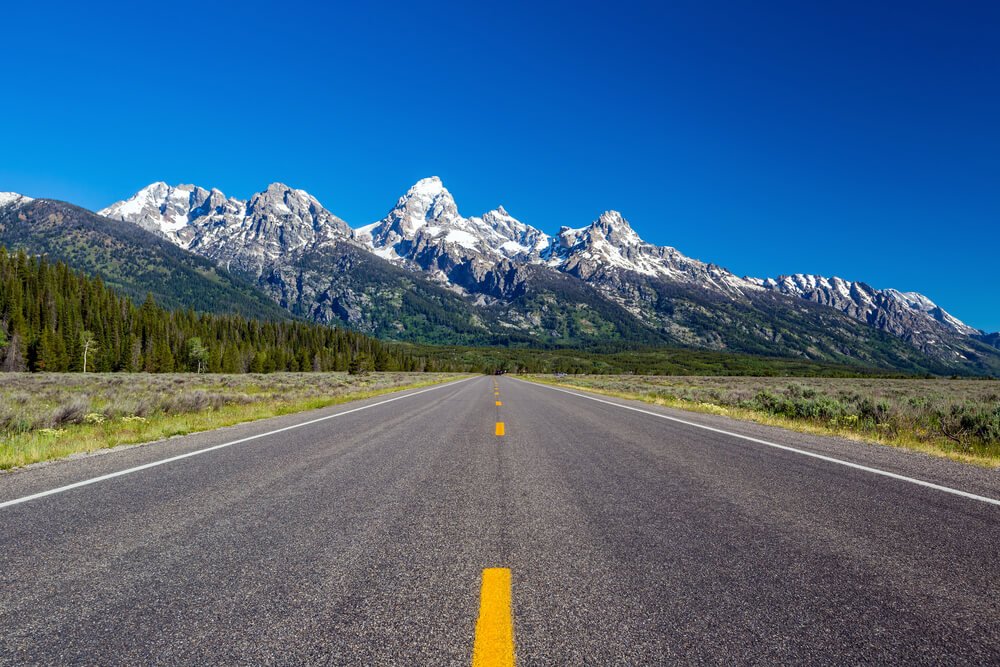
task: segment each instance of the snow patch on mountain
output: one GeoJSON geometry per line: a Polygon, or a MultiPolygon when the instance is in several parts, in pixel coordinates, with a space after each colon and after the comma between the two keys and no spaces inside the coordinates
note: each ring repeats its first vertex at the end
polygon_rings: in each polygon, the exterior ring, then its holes
{"type": "Polygon", "coordinates": [[[0,192],[0,207],[4,208],[11,207],[19,207],[31,202],[33,198],[14,192],[0,192]]]}
{"type": "Polygon", "coordinates": [[[549,244],[549,237],[540,231],[516,219],[501,206],[480,216],[465,217],[460,214],[456,202],[439,177],[433,176],[419,181],[410,188],[382,220],[355,229],[355,237],[381,256],[390,258],[401,264],[435,264],[435,272],[443,262],[453,265],[465,262],[493,263],[506,259],[526,259],[533,254],[537,257],[549,244]]]}
{"type": "Polygon", "coordinates": [[[893,289],[876,289],[865,283],[838,278],[806,274],[793,274],[772,278],[762,279],[750,278],[746,279],[766,289],[803,298],[816,303],[837,309],[855,318],[899,336],[909,338],[926,345],[940,344],[940,333],[946,333],[967,336],[977,335],[981,332],[948,313],[926,296],[915,292],[903,292],[893,289]]]}
{"type": "Polygon", "coordinates": [[[280,261],[289,254],[316,246],[351,239],[352,232],[345,222],[328,211],[308,192],[279,183],[273,183],[246,201],[226,196],[218,189],[207,189],[193,185],[172,186],[158,181],[144,188],[128,199],[116,203],[98,212],[106,217],[129,221],[166,238],[184,248],[213,259],[224,266],[256,275],[267,265],[280,261]]]}
{"type": "Polygon", "coordinates": [[[543,254],[543,259],[549,266],[591,281],[600,282],[612,289],[623,287],[626,280],[622,275],[609,275],[609,271],[639,274],[652,278],[698,285],[733,297],[742,296],[748,291],[759,290],[758,286],[739,277],[720,267],[687,257],[672,247],[650,244],[641,239],[621,213],[613,210],[604,212],[590,226],[582,228],[563,227],[558,234],[557,242],[543,254]]]}
{"type": "MultiPolygon", "coordinates": [[[[554,237],[514,217],[502,206],[475,217],[463,217],[451,193],[437,176],[420,179],[402,195],[382,219],[352,230],[307,192],[276,183],[245,201],[193,185],[150,184],[129,198],[100,211],[101,215],[133,222],[222,265],[261,278],[294,266],[300,253],[343,241],[363,246],[378,257],[416,272],[474,300],[495,304],[511,297],[530,275],[543,275],[548,269],[580,279],[649,324],[670,329],[682,341],[689,332],[678,329],[668,313],[675,294],[713,293],[707,303],[717,303],[720,297],[752,307],[802,310],[793,297],[829,307],[908,341],[922,350],[938,345],[936,355],[965,354],[953,345],[960,339],[981,334],[918,293],[875,289],[862,282],[805,274],[762,279],[739,277],[722,267],[690,258],[672,247],[654,245],[643,240],[619,211],[605,211],[586,227],[563,227],[554,237]]],[[[0,206],[31,199],[3,192],[0,206]]],[[[764,327],[753,335],[775,335],[764,327]]],[[[690,340],[704,343],[705,335],[690,340]]]]}

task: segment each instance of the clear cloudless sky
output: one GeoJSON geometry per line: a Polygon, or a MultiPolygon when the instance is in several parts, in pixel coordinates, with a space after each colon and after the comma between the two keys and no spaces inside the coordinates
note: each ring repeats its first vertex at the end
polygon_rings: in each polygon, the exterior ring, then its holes
{"type": "Polygon", "coordinates": [[[975,327],[1000,330],[1000,2],[861,1],[515,2],[212,3],[179,1],[164,3],[8,2],[0,16],[0,188],[100,208],[154,181],[194,183],[243,198],[277,180],[307,190],[355,227],[378,219],[421,176],[440,175],[467,216],[503,204],[514,216],[552,233],[562,225],[584,226],[605,209],[620,209],[644,239],[751,276],[806,272],[863,280],[875,286],[920,291],[975,327]]]}

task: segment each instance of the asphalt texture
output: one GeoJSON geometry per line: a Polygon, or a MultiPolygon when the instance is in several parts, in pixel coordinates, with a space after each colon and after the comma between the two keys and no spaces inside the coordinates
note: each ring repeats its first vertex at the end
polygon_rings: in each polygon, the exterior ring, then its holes
{"type": "MultiPolygon", "coordinates": [[[[470,664],[483,568],[511,568],[515,655],[519,665],[791,664],[1000,664],[1000,507],[504,377],[498,379],[502,407],[496,408],[492,377],[479,377],[381,403],[385,397],[1,474],[0,502],[367,405],[373,407],[0,509],[0,664],[466,665],[470,664]],[[494,436],[498,410],[507,435],[494,436]]],[[[998,473],[906,452],[611,400],[1000,499],[998,473]]]]}

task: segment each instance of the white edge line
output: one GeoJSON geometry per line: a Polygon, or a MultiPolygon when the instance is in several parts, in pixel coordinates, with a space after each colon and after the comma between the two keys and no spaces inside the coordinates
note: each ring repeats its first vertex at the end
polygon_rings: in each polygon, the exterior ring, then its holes
{"type": "Polygon", "coordinates": [[[602,403],[718,433],[829,462],[944,492],[993,505],[1000,506],[999,500],[895,473],[780,444],[682,419],[675,417],[615,402],[537,382],[529,382],[531,384],[602,403]]]}
{"type": "Polygon", "coordinates": [[[191,457],[261,438],[310,425],[414,396],[469,380],[475,378],[465,378],[459,380],[451,381],[363,406],[321,417],[263,433],[254,435],[175,456],[73,483],[0,503],[0,509],[71,490],[191,457]]]}

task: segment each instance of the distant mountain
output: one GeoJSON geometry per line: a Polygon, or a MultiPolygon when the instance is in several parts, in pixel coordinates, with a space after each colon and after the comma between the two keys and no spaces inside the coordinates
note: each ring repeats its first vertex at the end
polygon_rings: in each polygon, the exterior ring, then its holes
{"type": "Polygon", "coordinates": [[[382,337],[429,342],[508,342],[559,345],[675,345],[805,358],[840,363],[859,363],[914,371],[1000,373],[1000,355],[981,332],[962,323],[919,293],[872,289],[867,284],[809,276],[789,276],[772,279],[740,277],[719,266],[687,257],[676,249],[645,243],[620,213],[608,210],[587,226],[561,229],[554,237],[521,221],[500,206],[479,216],[465,217],[439,178],[418,180],[379,221],[353,230],[307,193],[276,183],[244,202],[210,189],[156,183],[100,212],[105,215],[134,223],[247,278],[293,313],[321,321],[340,321],[382,337]]]}
{"type": "Polygon", "coordinates": [[[167,308],[191,307],[209,313],[237,313],[251,317],[267,319],[289,319],[289,314],[253,287],[209,260],[187,252],[167,240],[129,223],[107,219],[84,209],[59,201],[29,198],[11,193],[0,193],[0,245],[12,250],[23,249],[30,254],[43,255],[65,262],[76,269],[102,278],[104,282],[118,291],[141,301],[149,291],[161,306],[167,308]]]}
{"type": "Polygon", "coordinates": [[[562,229],[548,257],[549,264],[595,285],[647,323],[658,324],[684,343],[700,347],[775,354],[775,345],[790,354],[840,361],[846,356],[870,363],[885,363],[879,359],[893,358],[892,364],[915,364],[938,370],[959,367],[979,373],[995,373],[1000,367],[1000,358],[974,337],[979,331],[959,321],[923,295],[892,290],[875,290],[868,285],[812,276],[786,277],[775,279],[741,278],[721,267],[688,258],[673,248],[655,246],[642,241],[619,213],[610,210],[585,229],[562,229]],[[864,324],[864,330],[831,315],[832,309],[864,324]],[[890,335],[895,341],[870,336],[872,330],[890,335]],[[803,307],[801,299],[823,308],[803,307]],[[914,348],[925,358],[924,362],[913,356],[914,348]],[[908,350],[898,345],[898,340],[907,344],[908,350]]]}
{"type": "Polygon", "coordinates": [[[246,202],[225,196],[220,190],[188,185],[151,184],[132,197],[101,210],[100,215],[131,222],[179,246],[210,259],[256,285],[291,313],[322,322],[344,322],[359,330],[389,339],[450,344],[584,344],[608,340],[663,344],[664,340],[615,304],[609,303],[591,288],[511,262],[496,262],[525,255],[512,244],[518,242],[546,245],[547,238],[498,209],[480,218],[464,219],[438,179],[424,179],[402,198],[378,231],[371,226],[356,233],[306,192],[275,183],[246,202]],[[368,244],[373,232],[379,236],[384,250],[373,252],[368,244]],[[501,251],[490,250],[490,243],[510,243],[501,251]],[[463,281],[480,290],[476,295],[460,286],[463,281]],[[569,289],[572,299],[560,298],[569,289]]]}
{"type": "Polygon", "coordinates": [[[161,182],[148,186],[129,199],[101,210],[99,214],[113,219],[132,222],[169,240],[179,246],[211,259],[228,269],[256,276],[269,266],[292,254],[335,244],[352,238],[353,233],[346,223],[322,207],[317,200],[306,192],[275,182],[246,202],[227,196],[217,189],[208,190],[192,185],[169,186],[161,182]]]}
{"type": "MultiPolygon", "coordinates": [[[[397,265],[423,272],[432,279],[485,302],[503,304],[507,311],[507,326],[523,328],[525,321],[519,317],[519,288],[528,282],[529,266],[534,280],[553,284],[552,272],[574,277],[629,315],[631,332],[641,330],[670,344],[768,354],[783,354],[840,362],[851,361],[937,371],[957,365],[987,373],[1000,366],[1000,359],[995,359],[969,336],[976,332],[913,292],[885,304],[868,317],[810,294],[778,289],[780,282],[740,277],[721,267],[689,258],[673,248],[656,246],[643,241],[618,211],[607,211],[585,228],[564,227],[553,237],[512,217],[502,206],[479,217],[462,217],[451,194],[436,177],[416,183],[382,220],[356,230],[357,239],[368,244],[372,251],[397,265]],[[928,329],[939,330],[938,322],[950,328],[928,342],[918,332],[928,329]],[[802,305],[799,298],[836,310],[802,305]]],[[[555,303],[574,303],[552,291],[555,303]]]]}
{"type": "Polygon", "coordinates": [[[405,193],[382,220],[358,229],[357,236],[373,247],[378,255],[388,259],[410,260],[425,270],[435,258],[449,254],[453,257],[475,258],[490,264],[506,259],[523,261],[537,258],[552,240],[546,234],[514,218],[501,206],[478,217],[465,218],[459,214],[456,202],[438,177],[430,177],[419,181],[405,193]]]}

